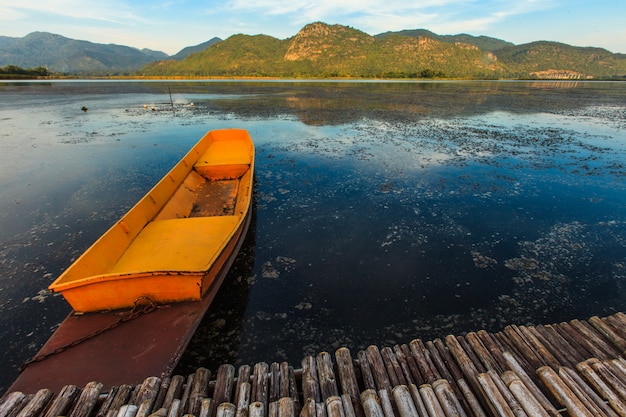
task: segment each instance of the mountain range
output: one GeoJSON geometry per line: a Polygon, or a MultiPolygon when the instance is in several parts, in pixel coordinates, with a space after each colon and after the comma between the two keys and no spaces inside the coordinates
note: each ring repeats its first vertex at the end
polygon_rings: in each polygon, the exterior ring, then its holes
{"type": "Polygon", "coordinates": [[[490,79],[507,78],[608,79],[626,79],[626,54],[616,54],[601,48],[577,47],[555,42],[541,41],[518,45],[495,38],[463,34],[455,35],[441,35],[422,29],[387,32],[372,36],[352,27],[315,22],[304,26],[295,36],[282,40],[266,35],[234,35],[224,40],[213,38],[206,42],[185,48],[176,54],[169,56],[163,52],[110,44],[106,45],[71,39],[51,33],[35,32],[21,38],[0,37],[0,67],[10,65],[28,68],[44,66],[54,73],[84,76],[95,75],[124,75],[169,77],[174,76],[203,77],[220,76],[227,77],[250,76],[283,77],[429,78],[433,77],[490,79]]]}

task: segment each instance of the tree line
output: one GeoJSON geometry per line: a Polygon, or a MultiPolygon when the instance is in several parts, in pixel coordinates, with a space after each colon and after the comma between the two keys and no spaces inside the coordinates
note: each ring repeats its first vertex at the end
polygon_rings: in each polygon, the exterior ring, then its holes
{"type": "Polygon", "coordinates": [[[0,78],[5,79],[23,79],[43,77],[48,76],[51,74],[49,70],[42,66],[37,66],[39,67],[25,69],[18,66],[12,65],[7,65],[4,67],[0,67],[0,78]]]}

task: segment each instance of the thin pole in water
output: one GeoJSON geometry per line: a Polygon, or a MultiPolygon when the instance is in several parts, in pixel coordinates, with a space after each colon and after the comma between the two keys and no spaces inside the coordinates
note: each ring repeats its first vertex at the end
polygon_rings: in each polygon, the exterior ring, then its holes
{"type": "Polygon", "coordinates": [[[175,110],[172,98],[170,87],[168,85],[168,91],[170,99],[170,102],[171,104],[174,117],[176,117],[175,110]]]}

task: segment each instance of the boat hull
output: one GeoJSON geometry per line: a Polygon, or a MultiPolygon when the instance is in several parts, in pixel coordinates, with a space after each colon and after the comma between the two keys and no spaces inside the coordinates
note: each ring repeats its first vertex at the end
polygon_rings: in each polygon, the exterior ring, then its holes
{"type": "Polygon", "coordinates": [[[201,300],[222,267],[222,252],[228,251],[229,243],[241,227],[251,205],[254,165],[254,147],[247,132],[239,129],[227,129],[208,132],[159,183],[48,287],[53,292],[60,292],[76,312],[93,312],[129,308],[146,301],[157,304],[201,300]]]}

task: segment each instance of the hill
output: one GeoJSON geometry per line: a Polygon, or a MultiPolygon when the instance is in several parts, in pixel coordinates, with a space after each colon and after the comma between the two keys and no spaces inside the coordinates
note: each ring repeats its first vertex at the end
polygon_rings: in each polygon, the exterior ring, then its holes
{"type": "Polygon", "coordinates": [[[603,78],[622,77],[626,76],[626,55],[612,53],[602,48],[584,47],[576,47],[556,42],[540,41],[501,49],[497,53],[499,59],[513,71],[513,76],[524,77],[572,79],[587,78],[603,78]]]}
{"type": "Polygon", "coordinates": [[[141,50],[125,46],[110,44],[100,44],[67,38],[60,35],[44,32],[34,32],[21,38],[0,37],[0,67],[13,65],[25,68],[46,67],[53,72],[96,75],[101,74],[113,74],[134,71],[153,61],[166,59],[168,55],[162,52],[145,49],[141,50]]]}
{"type": "Polygon", "coordinates": [[[455,44],[461,43],[475,46],[484,51],[493,52],[508,47],[516,46],[513,43],[495,38],[484,36],[478,36],[478,37],[466,34],[448,35],[439,35],[425,29],[416,29],[412,30],[405,30],[393,32],[387,32],[380,34],[374,36],[378,39],[383,39],[388,36],[395,35],[420,38],[419,37],[434,39],[443,42],[455,44]]]}
{"type": "Polygon", "coordinates": [[[162,76],[187,75],[192,76],[246,76],[307,77],[411,77],[434,76],[492,78],[498,77],[503,69],[491,53],[468,44],[453,44],[424,37],[411,37],[392,34],[379,38],[374,37],[356,29],[340,25],[330,25],[317,22],[305,26],[294,37],[283,40],[264,35],[249,36],[245,35],[235,35],[179,62],[169,61],[149,64],[140,71],[143,75],[162,76]]]}
{"type": "Polygon", "coordinates": [[[209,47],[214,44],[222,41],[223,40],[217,37],[215,37],[207,41],[194,46],[189,46],[184,48],[180,51],[174,55],[169,58],[179,61],[183,59],[192,54],[203,51],[209,47]]]}
{"type": "Polygon", "coordinates": [[[384,33],[372,36],[351,27],[316,22],[305,26],[293,37],[283,40],[264,35],[251,36],[235,35],[179,62],[167,61],[149,64],[141,70],[141,74],[151,76],[258,76],[291,77],[424,78],[436,77],[486,79],[509,78],[552,78],[575,79],[610,78],[623,79],[626,75],[626,55],[613,53],[599,48],[584,48],[551,42],[541,42],[519,45],[493,38],[463,34],[442,36],[423,29],[384,33]]]}

